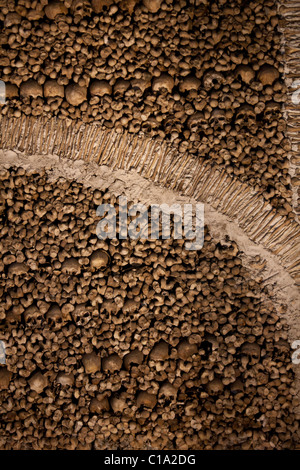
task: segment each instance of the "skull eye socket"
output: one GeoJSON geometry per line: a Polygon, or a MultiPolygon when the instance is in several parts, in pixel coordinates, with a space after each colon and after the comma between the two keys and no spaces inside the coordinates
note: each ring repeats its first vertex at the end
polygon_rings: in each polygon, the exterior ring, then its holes
{"type": "Polygon", "coordinates": [[[54,328],[61,325],[63,322],[62,318],[59,316],[56,317],[50,316],[46,319],[46,321],[49,327],[54,328]]]}
{"type": "Polygon", "coordinates": [[[90,316],[88,312],[84,313],[84,314],[79,316],[79,314],[76,318],[76,323],[78,323],[80,325],[84,326],[89,322],[91,317],[90,316]]]}
{"type": "Polygon", "coordinates": [[[168,406],[172,403],[172,401],[171,397],[167,397],[163,395],[162,398],[163,401],[165,406],[167,407],[168,406]]]}
{"type": "Polygon", "coordinates": [[[140,364],[136,361],[132,360],[133,361],[130,361],[128,366],[130,370],[132,367],[138,367],[139,365],[140,364]]]}

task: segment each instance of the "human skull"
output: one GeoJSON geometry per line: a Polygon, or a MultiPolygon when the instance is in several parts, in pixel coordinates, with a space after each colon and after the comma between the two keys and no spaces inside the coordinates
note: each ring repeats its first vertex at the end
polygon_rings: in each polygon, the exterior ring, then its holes
{"type": "Polygon", "coordinates": [[[277,120],[280,114],[281,110],[280,104],[276,102],[272,101],[269,101],[266,105],[264,111],[264,118],[266,127],[273,127],[275,123],[273,121],[277,120]]]}
{"type": "Polygon", "coordinates": [[[105,312],[109,314],[109,315],[117,313],[119,309],[117,303],[112,300],[106,300],[104,301],[103,301],[100,307],[100,313],[105,312]]]}
{"type": "Polygon", "coordinates": [[[173,132],[174,131],[180,132],[181,128],[181,121],[173,116],[171,116],[164,121],[164,129],[167,135],[173,132]]]}
{"type": "Polygon", "coordinates": [[[102,11],[104,7],[108,8],[112,3],[113,5],[113,0],[92,0],[91,5],[92,3],[92,8],[95,13],[98,14],[102,11]]]}
{"type": "Polygon", "coordinates": [[[63,98],[64,96],[64,87],[63,85],[59,85],[56,80],[52,79],[48,80],[44,83],[44,94],[46,98],[61,97],[63,98]]]}
{"type": "Polygon", "coordinates": [[[150,353],[150,359],[154,361],[162,361],[166,360],[169,356],[169,346],[165,341],[161,341],[155,345],[150,353]]]}
{"type": "Polygon", "coordinates": [[[137,397],[137,404],[138,408],[143,407],[149,408],[152,409],[154,408],[157,402],[157,400],[156,396],[147,392],[143,391],[139,393],[137,397]]]}
{"type": "Polygon", "coordinates": [[[66,99],[70,105],[74,106],[74,107],[78,106],[84,102],[87,98],[87,88],[81,86],[77,84],[69,84],[66,88],[65,93],[66,99]]]}
{"type": "Polygon", "coordinates": [[[198,352],[198,348],[196,344],[192,344],[187,341],[189,340],[184,340],[180,342],[177,348],[179,358],[185,361],[198,352]]]}
{"type": "Polygon", "coordinates": [[[237,77],[241,79],[244,82],[248,84],[255,78],[255,73],[253,69],[248,65],[241,65],[237,67],[236,72],[237,77]]]}
{"type": "Polygon", "coordinates": [[[279,78],[279,74],[278,70],[274,67],[268,64],[264,64],[260,69],[258,73],[258,80],[265,86],[274,84],[272,83],[279,78]]]}
{"type": "Polygon", "coordinates": [[[135,95],[139,97],[143,96],[145,90],[151,86],[151,78],[149,75],[149,77],[138,79],[132,79],[131,82],[131,86],[134,90],[135,91],[135,95]]]}
{"type": "Polygon", "coordinates": [[[179,91],[182,93],[187,92],[193,90],[198,90],[198,87],[199,89],[201,83],[199,79],[193,76],[189,75],[190,76],[185,77],[179,85],[179,91]]]}
{"type": "Polygon", "coordinates": [[[223,392],[224,386],[222,382],[219,378],[215,378],[211,381],[207,383],[209,384],[206,385],[207,392],[211,395],[217,395],[223,392]]]}
{"type": "Polygon", "coordinates": [[[6,366],[2,366],[1,364],[0,369],[0,390],[7,389],[11,380],[13,373],[8,370],[6,366]]]}
{"type": "Polygon", "coordinates": [[[160,388],[158,394],[158,399],[160,403],[171,402],[175,403],[176,401],[177,394],[177,390],[173,385],[168,382],[165,382],[160,388]]]}
{"type": "Polygon", "coordinates": [[[82,359],[83,364],[85,369],[85,372],[88,374],[96,373],[96,372],[100,371],[101,367],[101,360],[100,356],[99,356],[94,353],[90,353],[92,354],[85,354],[82,359]]]}
{"type": "Polygon", "coordinates": [[[31,326],[29,327],[37,326],[41,326],[43,318],[43,316],[39,309],[34,305],[29,306],[24,312],[24,318],[26,326],[31,326]]]}
{"type": "Polygon", "coordinates": [[[256,122],[256,115],[254,110],[253,107],[247,104],[245,104],[239,107],[236,114],[235,122],[239,127],[240,128],[246,127],[252,129],[256,122]]]}
{"type": "Polygon", "coordinates": [[[11,12],[5,15],[4,23],[4,27],[6,28],[9,28],[14,25],[18,25],[21,23],[22,19],[20,15],[18,13],[14,12],[11,12]]]}
{"type": "Polygon", "coordinates": [[[154,92],[160,92],[165,90],[170,93],[172,92],[174,85],[174,81],[172,77],[168,74],[167,73],[163,73],[158,77],[156,77],[153,81],[152,88],[154,92]]]}
{"type": "Polygon", "coordinates": [[[227,122],[226,115],[225,111],[221,109],[217,108],[215,108],[212,112],[210,117],[209,120],[210,126],[215,129],[223,129],[227,122]]]}
{"type": "Polygon", "coordinates": [[[205,88],[208,89],[213,88],[211,87],[219,88],[221,84],[225,83],[224,82],[224,78],[223,75],[213,70],[214,71],[210,71],[206,72],[203,78],[203,83],[205,88]]]}
{"type": "Polygon", "coordinates": [[[64,387],[72,387],[72,386],[74,383],[74,376],[71,372],[71,374],[68,374],[64,372],[59,372],[56,378],[56,383],[64,387]]]}
{"type": "Polygon", "coordinates": [[[85,303],[80,303],[82,304],[77,304],[71,314],[72,318],[76,325],[80,326],[84,326],[88,324],[92,318],[92,311],[91,307],[87,307],[85,303]]]}
{"type": "Polygon", "coordinates": [[[90,259],[90,265],[93,271],[94,270],[100,270],[105,269],[109,264],[111,259],[109,253],[101,249],[98,249],[91,254],[90,259]]]}
{"type": "Polygon", "coordinates": [[[104,412],[105,411],[109,411],[110,409],[109,401],[108,401],[107,397],[103,397],[102,399],[94,398],[91,400],[90,405],[90,412],[94,414],[99,414],[104,412]]]}
{"type": "Polygon", "coordinates": [[[190,116],[190,117],[187,121],[187,125],[190,130],[190,131],[195,133],[199,131],[199,129],[201,129],[207,126],[207,121],[204,116],[203,113],[199,112],[198,112],[190,116]]]}
{"type": "Polygon", "coordinates": [[[123,96],[130,86],[130,81],[129,81],[121,78],[117,79],[114,85],[114,95],[117,99],[123,96]]]}
{"type": "Polygon", "coordinates": [[[230,389],[233,395],[235,395],[244,391],[244,386],[241,380],[239,379],[238,379],[230,385],[230,389]]]}
{"type": "Polygon", "coordinates": [[[114,413],[122,413],[127,406],[126,400],[126,396],[124,393],[122,396],[118,397],[112,397],[110,400],[110,405],[114,413]]]}
{"type": "Polygon", "coordinates": [[[62,272],[65,274],[78,274],[80,271],[80,266],[78,260],[75,258],[67,258],[62,264],[62,272]]]}
{"type": "Polygon", "coordinates": [[[147,9],[152,13],[157,13],[161,5],[162,1],[163,0],[143,0],[143,3],[146,8],[147,9]]]}
{"type": "Polygon", "coordinates": [[[141,364],[142,364],[144,356],[142,352],[137,349],[136,349],[128,353],[124,358],[124,365],[126,370],[130,370],[132,366],[137,366],[141,364]]]}
{"type": "Polygon", "coordinates": [[[79,17],[90,16],[91,15],[92,9],[90,2],[87,0],[73,0],[70,9],[71,13],[75,16],[76,15],[81,16],[79,17]]]}
{"type": "Polygon", "coordinates": [[[50,328],[54,331],[59,330],[63,325],[63,318],[62,313],[60,307],[56,304],[55,304],[51,306],[46,314],[46,321],[50,328]]]}
{"type": "Polygon", "coordinates": [[[109,356],[104,358],[103,357],[102,365],[103,371],[107,373],[113,373],[117,371],[121,370],[123,362],[123,361],[117,354],[113,354],[109,356]]]}
{"type": "Polygon", "coordinates": [[[112,92],[112,88],[108,81],[104,80],[94,80],[90,85],[90,94],[93,95],[102,97],[102,96],[106,95],[110,95],[112,92]]]}
{"type": "Polygon", "coordinates": [[[150,117],[145,121],[143,122],[141,127],[142,131],[148,134],[153,134],[154,130],[154,129],[158,127],[158,123],[154,117],[150,117]]]}
{"type": "Polygon", "coordinates": [[[31,390],[34,391],[39,394],[43,392],[44,388],[46,388],[48,384],[48,380],[41,372],[37,372],[29,379],[28,383],[31,390]]]}
{"type": "Polygon", "coordinates": [[[255,343],[254,343],[247,342],[242,345],[241,352],[243,356],[247,357],[248,361],[249,364],[252,365],[256,364],[259,362],[261,353],[261,349],[259,345],[255,343]]]}
{"type": "Polygon", "coordinates": [[[15,263],[10,264],[8,268],[8,273],[9,277],[12,277],[16,275],[19,276],[26,274],[29,268],[28,267],[25,263],[13,262],[15,263]]]}
{"type": "Polygon", "coordinates": [[[68,13],[68,10],[62,1],[53,1],[49,2],[49,3],[45,8],[45,13],[48,19],[53,20],[59,15],[68,13]]]}
{"type": "Polygon", "coordinates": [[[17,312],[11,310],[6,313],[6,315],[5,320],[8,327],[10,328],[14,328],[18,326],[20,324],[21,320],[21,314],[17,312]]]}

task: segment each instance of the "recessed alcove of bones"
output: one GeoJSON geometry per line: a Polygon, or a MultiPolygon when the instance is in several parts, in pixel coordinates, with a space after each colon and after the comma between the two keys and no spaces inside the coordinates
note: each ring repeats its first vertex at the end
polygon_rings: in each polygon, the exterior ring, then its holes
{"type": "MultiPolygon", "coordinates": [[[[195,199],[155,184],[133,171],[113,170],[108,166],[60,158],[56,156],[26,155],[8,150],[1,153],[1,186],[11,222],[9,235],[2,226],[2,243],[5,289],[38,282],[42,289],[31,300],[26,286],[23,303],[4,303],[4,330],[0,333],[6,344],[6,366],[1,369],[0,382],[3,395],[18,396],[25,409],[31,410],[26,395],[39,404],[40,414],[34,419],[47,424],[49,439],[40,430],[39,445],[52,447],[60,421],[50,421],[43,412],[45,400],[55,391],[55,417],[61,414],[59,402],[70,408],[69,428],[74,435],[57,445],[71,448],[110,447],[117,437],[122,448],[145,447],[172,448],[171,440],[175,438],[176,448],[238,448],[242,447],[281,448],[294,446],[297,441],[299,374],[297,367],[291,363],[292,343],[297,339],[299,294],[295,281],[276,255],[262,245],[253,242],[238,224],[206,203],[205,208],[206,235],[203,250],[192,254],[183,248],[181,241],[159,240],[155,242],[100,241],[88,227],[96,226],[96,208],[100,202],[116,203],[119,195],[125,195],[131,201],[145,203],[196,203],[195,199]],[[77,407],[89,416],[87,437],[80,432],[73,417],[77,407]],[[38,247],[39,257],[23,259],[19,243],[26,243],[28,226],[35,231],[35,239],[30,236],[27,255],[38,247]],[[237,427],[239,434],[233,431],[225,438],[218,438],[217,426],[237,427]],[[288,411],[284,413],[272,405],[284,400],[288,411]],[[217,402],[226,407],[220,422],[217,402]],[[277,435],[276,418],[286,431],[277,435]],[[181,437],[182,429],[193,429],[188,438],[181,437]],[[15,237],[14,251],[7,244],[11,235],[15,237]],[[11,206],[12,194],[16,194],[18,207],[11,206]],[[118,423],[118,434],[111,433],[112,423],[118,423]],[[212,421],[207,420],[207,410],[217,417],[212,421]],[[134,434],[125,432],[130,421],[134,434]],[[22,223],[26,229],[20,240],[19,235],[22,223]],[[245,396],[251,397],[251,402],[242,404],[245,396]],[[45,202],[46,211],[39,202],[40,196],[45,202]],[[32,210],[34,215],[31,221],[26,214],[32,210]],[[184,411],[186,419],[175,418],[184,411]],[[35,225],[35,217],[41,218],[41,224],[35,225]],[[45,236],[52,240],[48,249],[45,236]],[[66,205],[66,212],[58,209],[66,205]],[[250,437],[249,430],[256,423],[250,437]],[[265,391],[262,399],[259,390],[265,391]]],[[[26,431],[20,444],[7,436],[2,438],[3,446],[31,445],[26,431]]]]}

